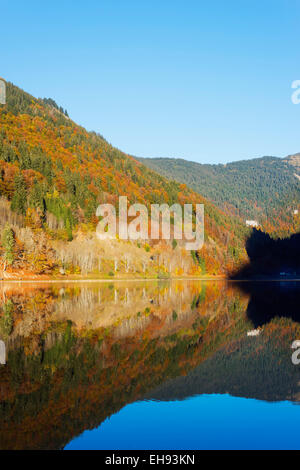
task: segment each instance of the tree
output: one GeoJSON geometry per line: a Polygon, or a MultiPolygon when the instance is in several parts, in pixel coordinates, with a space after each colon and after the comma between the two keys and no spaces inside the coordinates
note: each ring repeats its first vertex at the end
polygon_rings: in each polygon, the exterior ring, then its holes
{"type": "Polygon", "coordinates": [[[14,252],[15,240],[14,233],[10,226],[7,224],[4,229],[2,233],[2,244],[4,249],[4,253],[5,267],[7,263],[9,265],[13,264],[14,258],[14,252]]]}
{"type": "Polygon", "coordinates": [[[46,192],[42,184],[41,184],[36,180],[35,180],[29,196],[29,205],[35,208],[36,209],[40,209],[40,210],[43,215],[44,218],[45,215],[46,208],[45,199],[45,192],[46,192]]]}
{"type": "Polygon", "coordinates": [[[11,209],[19,214],[25,215],[24,214],[26,213],[27,197],[27,193],[26,184],[23,176],[21,172],[16,175],[15,180],[15,189],[11,205],[11,209]]]}

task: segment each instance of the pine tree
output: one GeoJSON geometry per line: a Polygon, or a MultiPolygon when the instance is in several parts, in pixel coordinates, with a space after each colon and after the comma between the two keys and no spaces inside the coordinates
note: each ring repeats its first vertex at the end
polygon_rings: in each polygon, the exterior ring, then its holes
{"type": "Polygon", "coordinates": [[[46,207],[44,193],[45,195],[45,190],[44,186],[35,179],[34,184],[30,193],[29,202],[30,206],[34,207],[36,209],[40,209],[43,214],[45,214],[46,207]]]}
{"type": "Polygon", "coordinates": [[[23,215],[26,213],[27,199],[27,193],[26,184],[23,176],[21,172],[15,176],[15,191],[12,200],[11,205],[11,209],[16,212],[23,215]]]}
{"type": "Polygon", "coordinates": [[[10,226],[7,224],[4,229],[2,233],[2,243],[4,250],[4,258],[7,264],[10,265],[13,263],[14,259],[14,252],[15,240],[14,233],[10,226]]]}

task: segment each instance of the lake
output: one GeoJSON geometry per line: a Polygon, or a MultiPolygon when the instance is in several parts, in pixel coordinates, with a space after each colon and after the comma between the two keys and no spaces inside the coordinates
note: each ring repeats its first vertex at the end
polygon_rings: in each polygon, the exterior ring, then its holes
{"type": "Polygon", "coordinates": [[[300,416],[300,365],[292,363],[292,343],[300,338],[300,282],[257,282],[187,281],[170,281],[62,282],[2,283],[0,287],[1,302],[0,335],[0,449],[279,449],[300,449],[300,443],[296,433],[300,416]]]}

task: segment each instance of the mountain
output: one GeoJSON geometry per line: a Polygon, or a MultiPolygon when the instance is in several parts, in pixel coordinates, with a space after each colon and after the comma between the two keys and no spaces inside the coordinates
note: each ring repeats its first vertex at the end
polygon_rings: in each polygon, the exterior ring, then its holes
{"type": "Polygon", "coordinates": [[[276,236],[287,236],[300,230],[300,217],[293,212],[300,209],[300,153],[283,159],[274,157],[265,157],[219,165],[201,164],[180,159],[164,158],[139,159],[143,164],[164,176],[185,184],[211,201],[221,209],[239,217],[244,220],[256,220],[263,229],[276,236]]]}
{"type": "Polygon", "coordinates": [[[0,211],[2,224],[9,223],[14,233],[2,230],[2,263],[16,268],[25,266],[38,273],[66,272],[82,274],[90,272],[114,275],[116,271],[149,274],[168,274],[225,273],[232,270],[246,259],[244,244],[247,233],[243,224],[236,218],[226,214],[200,195],[183,184],[168,180],[110,144],[100,135],[94,132],[88,132],[70,119],[66,110],[56,104],[53,99],[37,99],[12,84],[7,82],[7,104],[0,107],[0,211]],[[148,206],[152,203],[205,203],[205,245],[200,255],[185,253],[180,262],[181,248],[175,246],[156,250],[150,242],[142,253],[138,244],[125,245],[119,244],[99,245],[95,239],[95,228],[98,222],[96,207],[102,203],[117,204],[119,195],[127,195],[129,203],[140,202],[148,206]],[[82,241],[90,240],[90,249],[82,241]],[[132,250],[130,264],[127,258],[132,250]]]}
{"type": "Polygon", "coordinates": [[[287,156],[285,160],[288,164],[294,167],[296,171],[295,174],[295,175],[299,180],[300,166],[300,153],[298,153],[296,154],[287,156]]]}

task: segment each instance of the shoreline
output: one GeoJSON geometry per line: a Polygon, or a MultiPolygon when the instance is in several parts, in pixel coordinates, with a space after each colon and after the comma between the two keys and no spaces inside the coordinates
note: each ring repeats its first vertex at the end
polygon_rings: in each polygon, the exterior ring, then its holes
{"type": "Polygon", "coordinates": [[[300,282],[299,278],[282,279],[278,278],[255,279],[251,278],[247,279],[232,279],[220,276],[213,277],[172,277],[164,279],[152,278],[98,278],[92,279],[88,278],[76,279],[72,278],[46,279],[37,278],[37,279],[32,278],[30,279],[19,279],[9,278],[0,280],[0,285],[10,283],[18,284],[39,283],[104,283],[127,282],[163,282],[186,281],[207,281],[236,282],[300,282]]]}
{"type": "Polygon", "coordinates": [[[195,277],[165,278],[167,279],[159,278],[98,278],[92,279],[88,278],[76,279],[72,278],[46,279],[36,278],[38,279],[19,279],[9,278],[0,280],[0,286],[2,282],[3,283],[62,283],[60,282],[69,283],[78,283],[82,282],[89,283],[121,282],[162,282],[185,281],[228,281],[228,279],[220,276],[221,277],[195,277]]]}

